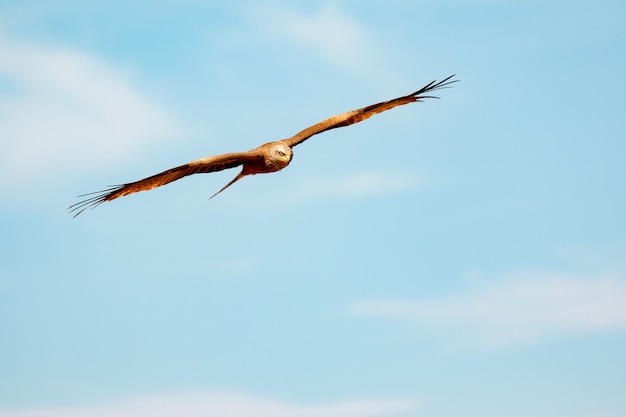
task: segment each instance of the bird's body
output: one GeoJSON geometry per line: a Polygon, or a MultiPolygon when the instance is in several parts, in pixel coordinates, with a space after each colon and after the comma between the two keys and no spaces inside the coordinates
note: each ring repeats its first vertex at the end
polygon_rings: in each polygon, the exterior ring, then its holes
{"type": "Polygon", "coordinates": [[[193,174],[215,172],[235,167],[242,166],[241,172],[231,181],[211,197],[212,198],[245,176],[279,171],[289,165],[293,155],[292,148],[314,135],[331,129],[350,125],[366,119],[373,115],[390,109],[397,106],[420,101],[425,98],[438,98],[422,94],[442,88],[459,80],[451,80],[453,75],[439,82],[433,81],[419,90],[411,94],[391,100],[379,103],[331,117],[302,131],[291,137],[283,140],[269,142],[246,152],[229,153],[202,158],[143,179],[138,181],[114,186],[102,191],[82,195],[90,197],[69,207],[70,212],[75,212],[74,218],[88,208],[93,208],[104,202],[137,192],[150,190],[193,174]]]}

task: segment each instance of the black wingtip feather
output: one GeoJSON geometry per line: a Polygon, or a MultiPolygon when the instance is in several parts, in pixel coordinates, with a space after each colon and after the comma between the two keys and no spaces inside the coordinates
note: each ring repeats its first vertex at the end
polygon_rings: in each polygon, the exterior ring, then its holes
{"type": "Polygon", "coordinates": [[[124,185],[115,185],[103,190],[84,194],[77,196],[80,197],[88,196],[92,195],[93,196],[78,202],[68,207],[68,210],[71,215],[73,212],[73,218],[75,218],[87,209],[92,209],[96,207],[106,201],[110,195],[118,191],[124,187],[124,185]]]}
{"type": "Polygon", "coordinates": [[[414,96],[418,101],[425,98],[440,98],[435,96],[422,96],[421,94],[445,88],[449,88],[450,85],[454,83],[461,81],[459,80],[452,80],[457,74],[452,74],[444,79],[438,82],[439,81],[434,80],[425,86],[411,94],[411,96],[414,96]]]}

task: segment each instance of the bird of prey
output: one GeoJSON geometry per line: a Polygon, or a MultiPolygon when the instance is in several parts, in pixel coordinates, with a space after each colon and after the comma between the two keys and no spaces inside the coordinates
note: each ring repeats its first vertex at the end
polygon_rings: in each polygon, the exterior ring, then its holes
{"type": "Polygon", "coordinates": [[[159,187],[193,174],[216,172],[227,169],[242,166],[241,172],[232,180],[209,198],[212,198],[245,176],[280,171],[290,163],[293,154],[292,148],[313,136],[328,130],[349,125],[363,121],[375,114],[383,112],[398,106],[414,102],[419,102],[427,98],[439,98],[426,94],[439,89],[444,88],[457,81],[452,79],[456,75],[452,75],[440,81],[432,81],[420,89],[408,95],[371,105],[331,117],[305,129],[290,138],[266,143],[249,151],[223,154],[199,159],[167,170],[152,176],[133,182],[112,186],[104,190],[78,196],[87,198],[67,208],[76,217],[85,210],[126,195],[159,187]]]}

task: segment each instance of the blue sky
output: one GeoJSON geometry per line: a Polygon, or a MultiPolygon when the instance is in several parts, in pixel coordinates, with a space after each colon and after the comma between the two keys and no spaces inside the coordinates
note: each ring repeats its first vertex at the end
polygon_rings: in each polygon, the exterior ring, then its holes
{"type": "Polygon", "coordinates": [[[584,2],[471,0],[374,2],[92,1],[4,1],[0,3],[0,250],[0,417],[217,415],[230,417],[555,416],[617,417],[626,414],[624,394],[626,326],[626,112],[626,5],[620,1],[584,2]],[[164,187],[107,203],[74,219],[65,210],[80,194],[138,179],[204,156],[246,149],[291,135],[327,117],[404,94],[456,72],[461,81],[434,100],[400,107],[349,127],[326,132],[295,148],[292,164],[279,173],[245,178],[210,202],[207,198],[237,174],[233,171],[193,176],[164,187]]]}

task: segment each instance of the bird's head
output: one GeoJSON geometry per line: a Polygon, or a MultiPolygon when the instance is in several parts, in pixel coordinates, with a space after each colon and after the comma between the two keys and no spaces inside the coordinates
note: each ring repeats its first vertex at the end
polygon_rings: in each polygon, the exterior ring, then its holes
{"type": "Polygon", "coordinates": [[[276,170],[280,170],[287,166],[290,162],[292,158],[293,154],[292,150],[286,143],[276,142],[270,146],[269,151],[269,160],[267,161],[267,165],[270,166],[276,170]]]}

